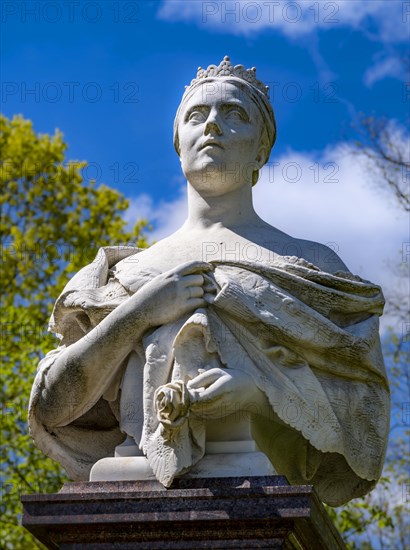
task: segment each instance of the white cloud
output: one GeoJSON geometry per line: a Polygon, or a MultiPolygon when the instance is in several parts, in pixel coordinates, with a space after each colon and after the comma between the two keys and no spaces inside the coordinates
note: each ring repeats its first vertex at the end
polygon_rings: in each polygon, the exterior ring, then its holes
{"type": "Polygon", "coordinates": [[[294,236],[324,243],[332,243],[345,263],[353,272],[383,285],[389,284],[391,276],[385,269],[385,261],[398,262],[403,241],[408,240],[408,234],[406,216],[399,213],[395,207],[387,201],[385,193],[377,191],[371,184],[365,161],[358,157],[353,157],[347,153],[346,145],[340,144],[317,155],[290,152],[275,160],[279,165],[267,167],[255,189],[254,196],[256,210],[267,221],[294,236]],[[293,181],[298,176],[298,181],[293,181]]]}
{"type": "Polygon", "coordinates": [[[390,56],[385,58],[377,60],[372,66],[367,69],[365,73],[363,78],[364,82],[368,87],[372,87],[374,83],[383,79],[387,77],[393,77],[399,79],[404,78],[404,70],[403,63],[396,57],[390,56]]]}
{"type": "MultiPolygon", "coordinates": [[[[404,241],[409,241],[407,216],[402,213],[389,201],[388,194],[374,187],[365,160],[347,154],[347,145],[342,143],[317,154],[290,151],[279,158],[272,157],[272,161],[264,168],[260,180],[254,189],[255,208],[259,215],[269,223],[294,236],[326,244],[331,243],[351,271],[386,288],[394,285],[392,273],[386,268],[386,263],[398,264],[404,241]]],[[[181,226],[187,214],[186,190],[181,187],[176,197],[169,202],[161,201],[157,204],[146,194],[133,198],[127,217],[129,221],[145,216],[155,227],[151,239],[158,240],[173,232],[181,226]]]]}
{"type": "Polygon", "coordinates": [[[388,2],[384,0],[338,0],[330,2],[315,2],[278,0],[274,1],[268,0],[209,0],[163,0],[157,15],[163,20],[192,22],[210,29],[237,35],[250,35],[266,29],[276,30],[290,37],[296,37],[308,34],[317,29],[330,30],[336,27],[346,26],[363,31],[371,38],[385,42],[400,42],[408,40],[408,22],[410,18],[410,7],[407,2],[392,0],[388,2]]]}
{"type": "Polygon", "coordinates": [[[153,231],[149,235],[149,241],[157,241],[176,231],[183,223],[187,217],[188,210],[187,205],[186,190],[183,188],[178,191],[176,198],[170,202],[162,201],[156,204],[148,194],[143,194],[130,198],[130,206],[125,216],[125,219],[131,226],[136,220],[144,218],[148,220],[153,227],[153,231]]]}

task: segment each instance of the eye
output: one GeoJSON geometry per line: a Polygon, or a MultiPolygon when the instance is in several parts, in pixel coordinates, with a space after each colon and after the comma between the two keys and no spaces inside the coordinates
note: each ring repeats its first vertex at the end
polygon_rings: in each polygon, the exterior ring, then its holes
{"type": "Polygon", "coordinates": [[[201,123],[199,122],[204,122],[205,118],[205,116],[203,112],[198,110],[195,110],[188,114],[187,121],[192,122],[196,122],[201,123]]]}
{"type": "Polygon", "coordinates": [[[248,121],[249,119],[246,113],[246,112],[241,109],[234,107],[229,109],[225,117],[231,120],[236,120],[240,121],[240,120],[244,121],[248,121]]]}

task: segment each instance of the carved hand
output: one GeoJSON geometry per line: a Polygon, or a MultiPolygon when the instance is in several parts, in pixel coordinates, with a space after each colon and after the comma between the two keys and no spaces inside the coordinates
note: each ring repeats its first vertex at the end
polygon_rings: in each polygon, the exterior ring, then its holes
{"type": "Polygon", "coordinates": [[[157,326],[171,322],[198,308],[205,307],[212,301],[209,285],[209,280],[204,274],[214,268],[211,264],[199,261],[190,261],[157,276],[143,287],[136,295],[139,301],[143,297],[149,326],[157,326]]]}
{"type": "Polygon", "coordinates": [[[187,383],[187,387],[192,401],[191,407],[192,411],[204,418],[211,419],[221,418],[239,411],[248,410],[251,412],[257,413],[262,406],[265,400],[265,396],[261,390],[257,387],[252,377],[241,370],[214,368],[199,375],[187,383]]]}

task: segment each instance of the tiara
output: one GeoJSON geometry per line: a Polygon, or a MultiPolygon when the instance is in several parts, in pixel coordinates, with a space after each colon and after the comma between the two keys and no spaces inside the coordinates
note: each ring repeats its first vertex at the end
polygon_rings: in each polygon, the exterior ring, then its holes
{"type": "Polygon", "coordinates": [[[203,69],[202,67],[198,67],[196,78],[192,80],[189,86],[185,86],[186,89],[201,81],[202,80],[213,77],[224,77],[233,76],[246,81],[255,87],[269,99],[269,86],[265,86],[261,81],[256,78],[256,70],[255,66],[250,69],[245,69],[243,65],[232,66],[229,56],[225,56],[218,66],[214,65],[209,65],[207,69],[203,69]]]}

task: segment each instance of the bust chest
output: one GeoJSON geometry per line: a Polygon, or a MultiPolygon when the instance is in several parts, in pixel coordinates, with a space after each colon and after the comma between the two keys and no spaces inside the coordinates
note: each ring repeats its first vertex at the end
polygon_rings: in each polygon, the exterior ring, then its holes
{"type": "Polygon", "coordinates": [[[277,254],[275,249],[278,244],[268,238],[259,242],[253,241],[228,231],[221,230],[207,233],[176,234],[155,244],[149,248],[132,257],[132,261],[128,259],[124,260],[124,264],[129,262],[136,270],[149,271],[155,273],[161,273],[187,262],[192,261],[215,262],[273,262],[277,254]]]}

